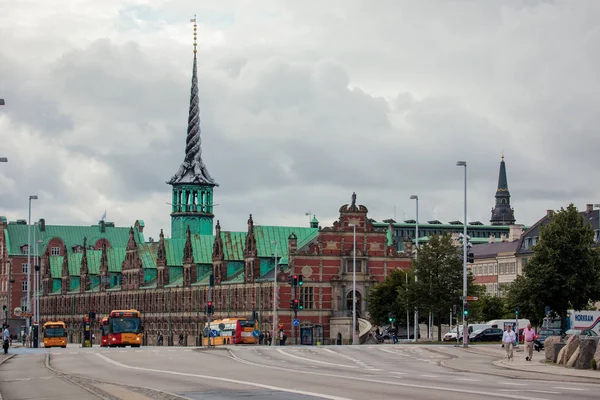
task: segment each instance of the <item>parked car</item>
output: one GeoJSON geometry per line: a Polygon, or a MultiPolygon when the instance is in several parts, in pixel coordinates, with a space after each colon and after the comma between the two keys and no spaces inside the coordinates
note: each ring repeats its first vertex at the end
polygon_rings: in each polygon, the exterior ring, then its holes
{"type": "MultiPolygon", "coordinates": [[[[485,324],[469,324],[468,327],[468,333],[470,334],[477,330],[486,329],[484,328],[489,328],[492,326],[485,324]]],[[[456,328],[454,328],[445,334],[442,340],[445,341],[455,341],[457,340],[456,335],[456,328]]],[[[459,326],[459,341],[463,341],[463,333],[462,335],[463,330],[462,326],[459,326]]]]}
{"type": "Polygon", "coordinates": [[[541,329],[537,334],[536,338],[540,343],[543,346],[544,341],[549,337],[554,336],[560,336],[560,330],[552,329],[541,329]]]}
{"type": "Polygon", "coordinates": [[[502,329],[496,328],[486,328],[484,329],[480,329],[475,331],[469,335],[469,340],[472,342],[498,342],[502,340],[503,334],[502,329]]]}
{"type": "Polygon", "coordinates": [[[581,330],[579,329],[570,329],[565,332],[565,335],[569,335],[588,336],[598,336],[598,335],[594,330],[590,329],[581,330]]]}

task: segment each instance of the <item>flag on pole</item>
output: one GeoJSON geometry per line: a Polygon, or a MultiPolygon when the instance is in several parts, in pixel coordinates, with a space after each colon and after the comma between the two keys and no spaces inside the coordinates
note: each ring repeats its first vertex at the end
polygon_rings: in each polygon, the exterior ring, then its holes
{"type": "Polygon", "coordinates": [[[107,213],[105,208],[104,214],[102,216],[101,221],[104,221],[106,219],[107,213]]]}

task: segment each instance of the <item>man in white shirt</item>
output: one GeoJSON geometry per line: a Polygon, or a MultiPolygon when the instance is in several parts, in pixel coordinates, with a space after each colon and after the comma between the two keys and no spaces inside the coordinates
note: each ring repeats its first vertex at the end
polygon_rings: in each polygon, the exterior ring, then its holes
{"type": "Polygon", "coordinates": [[[503,334],[503,340],[502,338],[503,345],[505,349],[506,354],[506,358],[511,361],[513,360],[513,350],[514,342],[516,341],[516,337],[514,331],[512,331],[512,329],[511,325],[507,325],[505,330],[503,334]]]}
{"type": "Polygon", "coordinates": [[[10,335],[8,327],[10,326],[6,325],[2,335],[3,339],[3,344],[4,354],[7,354],[8,352],[10,335]]]}

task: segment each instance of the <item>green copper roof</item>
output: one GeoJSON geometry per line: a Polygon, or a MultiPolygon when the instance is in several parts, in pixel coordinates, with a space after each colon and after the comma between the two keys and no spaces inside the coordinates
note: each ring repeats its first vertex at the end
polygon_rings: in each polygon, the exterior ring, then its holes
{"type": "MultiPolygon", "coordinates": [[[[39,225],[31,224],[31,242],[33,242],[33,236],[35,231],[36,240],[42,240],[39,249],[40,254],[43,254],[49,241],[56,236],[65,242],[68,254],[72,252],[72,248],[77,245],[83,245],[84,238],[87,238],[87,244],[93,246],[100,239],[105,239],[109,241],[112,246],[125,246],[129,238],[129,227],[119,227],[105,226],[105,232],[101,232],[99,225],[83,226],[45,225],[45,231],[41,231],[39,225]]],[[[5,231],[8,236],[7,244],[8,246],[9,256],[22,254],[21,246],[28,244],[28,226],[11,222],[7,226],[5,231]]],[[[134,229],[136,243],[144,243],[144,238],[142,233],[134,229]]]]}

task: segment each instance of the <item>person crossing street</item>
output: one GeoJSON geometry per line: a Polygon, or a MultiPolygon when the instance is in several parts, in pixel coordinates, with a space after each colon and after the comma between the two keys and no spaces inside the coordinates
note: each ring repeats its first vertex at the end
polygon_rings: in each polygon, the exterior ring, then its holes
{"type": "Polygon", "coordinates": [[[532,328],[530,323],[527,326],[523,331],[525,346],[526,361],[532,361],[534,343],[535,339],[535,332],[532,328]]]}

